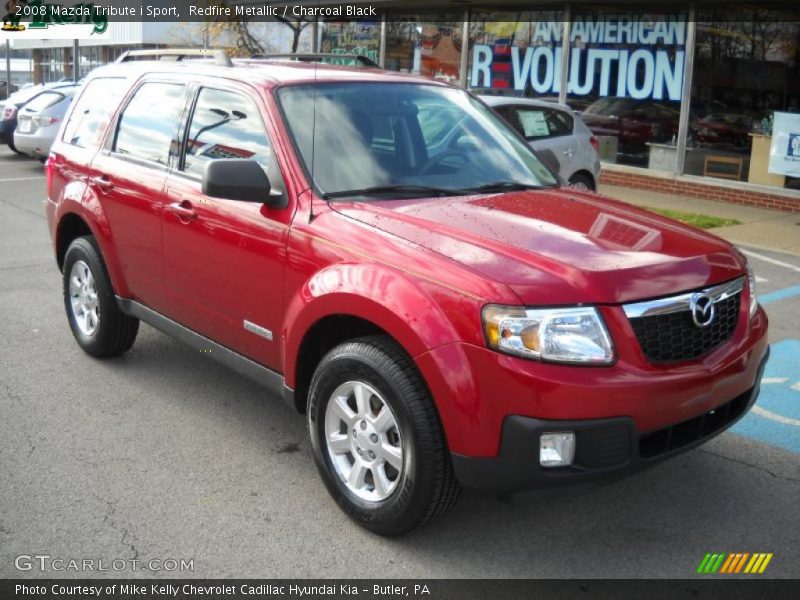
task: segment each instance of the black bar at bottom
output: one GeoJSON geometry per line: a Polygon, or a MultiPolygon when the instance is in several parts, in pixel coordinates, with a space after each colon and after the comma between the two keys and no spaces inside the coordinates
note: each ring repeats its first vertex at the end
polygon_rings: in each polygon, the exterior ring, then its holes
{"type": "Polygon", "coordinates": [[[319,600],[333,598],[372,600],[418,599],[423,600],[466,600],[470,599],[535,600],[541,599],[578,600],[645,598],[662,600],[684,598],[699,600],[724,598],[732,600],[757,598],[773,600],[796,599],[800,583],[798,579],[773,580],[751,575],[712,576],[706,575],[691,579],[627,580],[453,580],[439,579],[401,580],[247,579],[236,580],[124,579],[0,580],[0,597],[4,600],[72,600],[93,598],[101,600],[165,599],[184,600],[273,600],[286,599],[319,600]]]}

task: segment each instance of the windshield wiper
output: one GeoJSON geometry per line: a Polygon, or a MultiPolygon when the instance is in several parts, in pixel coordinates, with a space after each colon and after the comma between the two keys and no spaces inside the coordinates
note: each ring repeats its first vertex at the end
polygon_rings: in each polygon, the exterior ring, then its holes
{"type": "Polygon", "coordinates": [[[400,194],[403,195],[409,194],[421,196],[458,196],[467,194],[465,190],[413,185],[385,185],[381,186],[375,186],[359,189],[330,192],[322,194],[323,199],[330,199],[347,197],[400,194]]]}
{"type": "Polygon", "coordinates": [[[462,192],[473,193],[496,193],[527,190],[537,190],[544,189],[544,186],[533,184],[528,184],[520,182],[508,181],[498,181],[474,187],[461,189],[462,192]]]}

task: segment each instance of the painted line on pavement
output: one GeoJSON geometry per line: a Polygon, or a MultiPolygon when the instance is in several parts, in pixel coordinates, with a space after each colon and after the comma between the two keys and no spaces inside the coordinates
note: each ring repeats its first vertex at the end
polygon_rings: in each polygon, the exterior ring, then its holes
{"type": "Polygon", "coordinates": [[[0,182],[7,182],[22,181],[35,180],[44,179],[47,177],[43,176],[36,176],[34,177],[12,178],[6,179],[0,178],[0,182]]]}
{"type": "Polygon", "coordinates": [[[800,420],[782,416],[762,408],[760,406],[756,405],[751,408],[752,412],[761,416],[783,424],[792,425],[800,427],[800,420]]]}
{"type": "Polygon", "coordinates": [[[783,289],[768,293],[763,295],[759,295],[759,302],[763,305],[773,302],[786,299],[795,296],[800,295],[800,284],[783,289]]]}
{"type": "Polygon", "coordinates": [[[799,266],[766,256],[758,253],[753,252],[749,250],[741,249],[742,252],[747,255],[788,269],[800,272],[800,266],[799,266]]]}

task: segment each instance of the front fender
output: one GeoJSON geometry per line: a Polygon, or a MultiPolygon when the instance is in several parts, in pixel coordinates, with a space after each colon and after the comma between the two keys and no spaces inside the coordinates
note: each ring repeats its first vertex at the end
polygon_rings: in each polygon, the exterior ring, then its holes
{"type": "Polygon", "coordinates": [[[295,387],[297,358],[304,336],[315,323],[328,316],[343,315],[358,317],[373,323],[395,339],[412,358],[434,348],[460,339],[457,324],[447,315],[456,315],[461,318],[471,315],[479,315],[480,303],[475,298],[467,297],[454,290],[443,289],[436,283],[417,278],[393,268],[373,263],[347,263],[331,265],[317,272],[299,288],[288,302],[282,333],[285,380],[289,387],[295,387]]]}

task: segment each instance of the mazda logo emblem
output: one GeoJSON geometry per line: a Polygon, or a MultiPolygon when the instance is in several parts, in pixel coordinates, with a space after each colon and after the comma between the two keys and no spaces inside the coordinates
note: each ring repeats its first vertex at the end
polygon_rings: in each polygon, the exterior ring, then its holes
{"type": "Polygon", "coordinates": [[[706,294],[701,292],[697,292],[692,294],[689,301],[689,307],[694,324],[698,327],[706,327],[713,322],[715,315],[715,304],[711,297],[706,294]]]}

